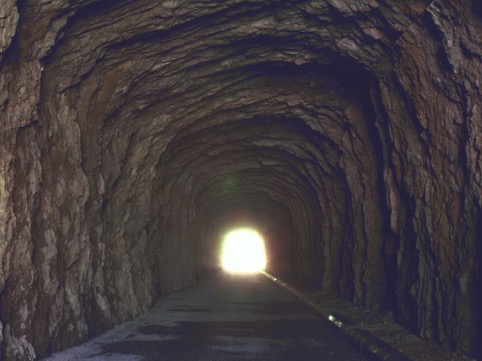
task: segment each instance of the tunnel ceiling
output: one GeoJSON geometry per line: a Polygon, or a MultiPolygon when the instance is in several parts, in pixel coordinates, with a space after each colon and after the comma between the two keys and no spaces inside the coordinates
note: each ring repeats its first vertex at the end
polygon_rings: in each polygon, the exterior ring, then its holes
{"type": "Polygon", "coordinates": [[[0,118],[0,165],[0,238],[7,240],[0,248],[1,354],[8,360],[28,360],[69,346],[146,310],[159,296],[190,285],[207,270],[217,266],[218,238],[231,227],[252,225],[265,235],[272,273],[294,275],[347,300],[394,313],[398,321],[416,333],[467,354],[481,352],[475,341],[482,331],[482,292],[473,290],[481,278],[481,239],[477,232],[482,198],[480,80],[482,13],[479,2],[367,0],[286,1],[236,0],[219,1],[72,1],[4,0],[0,8],[0,118]]]}

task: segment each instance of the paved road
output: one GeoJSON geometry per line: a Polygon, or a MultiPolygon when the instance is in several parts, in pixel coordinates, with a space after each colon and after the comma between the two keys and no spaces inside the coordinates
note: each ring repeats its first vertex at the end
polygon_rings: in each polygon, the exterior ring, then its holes
{"type": "Polygon", "coordinates": [[[308,361],[328,360],[337,361],[348,360],[353,361],[366,360],[334,332],[333,328],[311,314],[289,294],[261,275],[249,276],[236,276],[224,274],[218,274],[212,278],[201,282],[192,288],[163,298],[153,310],[131,322],[118,326],[113,330],[85,344],[54,355],[46,360],[53,361],[93,360],[98,361],[130,361],[139,360],[150,361],[161,360],[176,361],[261,360],[308,361]]]}

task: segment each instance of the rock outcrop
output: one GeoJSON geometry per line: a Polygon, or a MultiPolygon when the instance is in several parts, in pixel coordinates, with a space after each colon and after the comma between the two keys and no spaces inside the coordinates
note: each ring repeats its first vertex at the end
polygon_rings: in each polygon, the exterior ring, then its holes
{"type": "Polygon", "coordinates": [[[423,337],[440,342],[463,354],[482,356],[482,238],[479,225],[482,220],[482,122],[481,105],[482,9],[479,0],[425,0],[223,1],[2,0],[0,7],[0,351],[3,360],[30,360],[75,344],[148,309],[159,296],[190,285],[207,270],[216,266],[220,235],[231,226],[255,225],[266,237],[272,272],[297,276],[354,303],[393,312],[399,322],[423,337]]]}

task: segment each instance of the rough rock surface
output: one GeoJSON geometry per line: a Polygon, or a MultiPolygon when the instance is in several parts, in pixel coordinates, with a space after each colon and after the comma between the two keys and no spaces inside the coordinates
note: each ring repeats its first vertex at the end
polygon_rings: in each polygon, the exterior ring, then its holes
{"type": "Polygon", "coordinates": [[[86,0],[1,0],[0,17],[0,355],[4,360],[31,360],[79,342],[147,309],[159,295],[191,285],[207,268],[216,266],[219,235],[231,226],[251,224],[266,236],[272,272],[295,274],[321,289],[358,304],[393,312],[397,320],[413,332],[446,345],[463,354],[482,356],[480,341],[482,334],[482,238],[478,225],[482,220],[482,112],[481,108],[482,8],[479,0],[360,0],[220,1],[86,0]]]}

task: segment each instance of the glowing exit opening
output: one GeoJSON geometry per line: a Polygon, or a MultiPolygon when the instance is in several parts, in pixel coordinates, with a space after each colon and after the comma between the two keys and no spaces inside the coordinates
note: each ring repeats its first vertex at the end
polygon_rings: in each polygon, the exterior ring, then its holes
{"type": "Polygon", "coordinates": [[[225,236],[222,251],[222,265],[224,269],[229,272],[242,273],[254,273],[265,269],[266,265],[266,257],[264,241],[257,231],[249,229],[241,229],[230,232],[225,236]]]}

